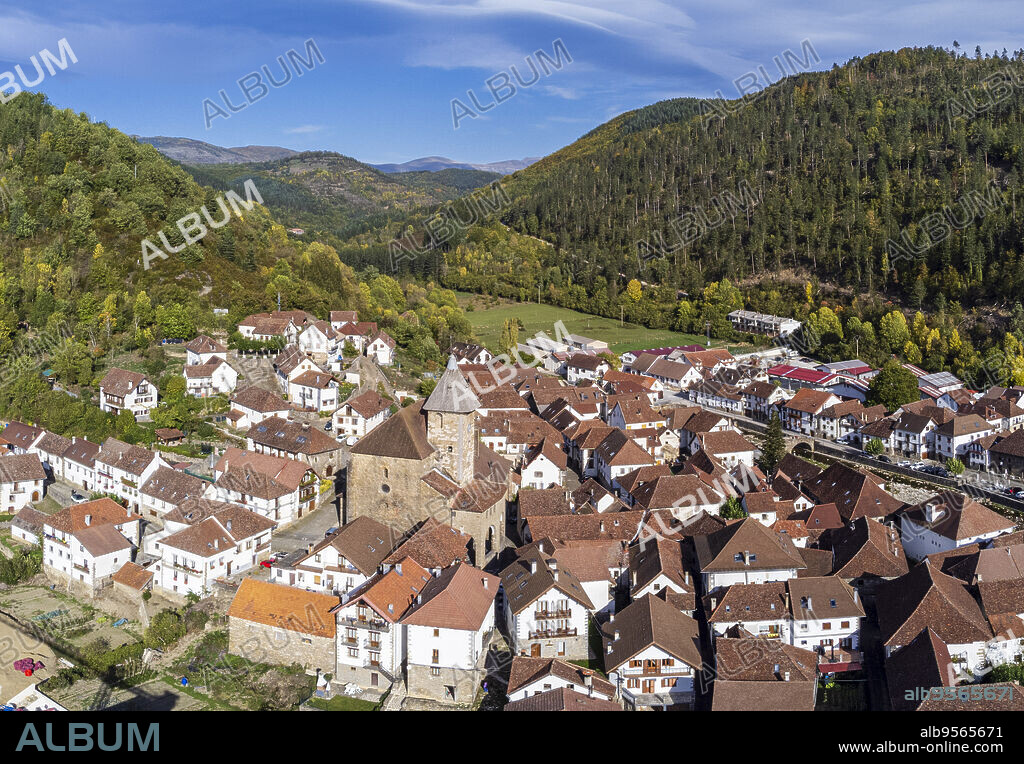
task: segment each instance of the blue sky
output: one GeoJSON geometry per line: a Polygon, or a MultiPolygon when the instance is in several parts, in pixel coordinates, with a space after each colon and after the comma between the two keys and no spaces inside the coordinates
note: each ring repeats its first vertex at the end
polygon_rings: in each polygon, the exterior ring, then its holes
{"type": "Polygon", "coordinates": [[[773,59],[789,48],[800,58],[802,41],[809,40],[823,68],[878,50],[931,44],[949,47],[955,38],[971,53],[979,43],[984,51],[1020,48],[1024,21],[1017,2],[963,2],[952,0],[913,2],[794,0],[782,5],[746,0],[695,3],[672,0],[359,0],[222,3],[179,0],[173,2],[35,0],[22,10],[0,6],[0,72],[21,64],[31,79],[30,56],[66,37],[79,61],[37,85],[56,105],[82,111],[127,133],[189,137],[224,146],[259,144],[337,151],[369,162],[397,162],[438,154],[462,161],[483,162],[548,154],[621,112],[670,97],[736,95],[735,80],[760,66],[778,77],[773,59]],[[292,48],[304,54],[304,42],[311,37],[326,60],[227,119],[215,118],[206,130],[203,103],[225,89],[235,106],[244,100],[236,80],[266,64],[279,77],[276,59],[292,48]],[[572,59],[476,118],[464,117],[454,130],[451,99],[458,98],[475,111],[468,90],[484,108],[493,102],[485,81],[515,66],[525,81],[533,79],[529,59],[539,68],[538,49],[554,58],[554,40],[561,40],[572,59]]]}

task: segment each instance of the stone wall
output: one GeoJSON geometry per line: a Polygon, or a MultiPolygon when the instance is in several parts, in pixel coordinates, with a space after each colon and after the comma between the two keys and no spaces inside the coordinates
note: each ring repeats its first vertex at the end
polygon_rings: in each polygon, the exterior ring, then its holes
{"type": "Polygon", "coordinates": [[[486,672],[479,669],[458,669],[440,666],[438,676],[433,676],[431,666],[409,664],[407,668],[407,696],[414,698],[421,698],[457,704],[469,705],[474,701],[476,694],[486,677],[486,672]],[[454,688],[454,699],[447,688],[454,688]]]}
{"type": "Polygon", "coordinates": [[[455,525],[473,538],[473,563],[478,567],[483,567],[500,551],[503,542],[504,520],[506,508],[506,500],[503,496],[497,503],[484,512],[475,512],[455,511],[453,521],[455,525]],[[488,552],[486,543],[490,527],[494,528],[491,548],[488,552]]]}
{"type": "Polygon", "coordinates": [[[308,670],[320,669],[323,673],[332,673],[336,667],[336,642],[334,637],[319,637],[269,626],[235,617],[229,617],[229,652],[252,661],[286,666],[297,662],[308,670]]]}
{"type": "Polygon", "coordinates": [[[560,658],[567,661],[576,660],[585,660],[589,658],[589,647],[588,634],[585,629],[582,634],[575,637],[565,637],[538,639],[524,639],[519,646],[520,654],[527,656],[534,655],[532,648],[534,644],[540,644],[540,657],[546,657],[560,658]],[[565,642],[565,655],[559,655],[558,648],[560,642],[565,642]]]}
{"type": "Polygon", "coordinates": [[[336,687],[341,687],[338,683],[345,684],[353,683],[362,688],[376,690],[384,692],[391,686],[392,680],[379,669],[372,669],[367,666],[355,666],[344,663],[338,663],[332,683],[336,687]],[[373,674],[377,675],[377,685],[373,684],[373,674]]]}
{"type": "Polygon", "coordinates": [[[415,460],[357,454],[352,454],[347,476],[344,523],[348,523],[357,517],[368,516],[399,531],[403,531],[432,514],[441,522],[447,521],[447,502],[420,479],[432,466],[432,460],[415,460]]]}
{"type": "Polygon", "coordinates": [[[444,470],[462,485],[473,479],[476,444],[475,414],[462,414],[435,412],[428,412],[428,440],[437,450],[438,458],[444,470]]]}

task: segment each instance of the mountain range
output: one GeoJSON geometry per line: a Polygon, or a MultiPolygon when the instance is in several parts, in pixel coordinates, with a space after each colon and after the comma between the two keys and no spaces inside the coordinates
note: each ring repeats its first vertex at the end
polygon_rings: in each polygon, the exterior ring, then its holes
{"type": "Polygon", "coordinates": [[[465,163],[438,156],[420,158],[397,164],[376,164],[372,165],[383,172],[391,174],[419,171],[438,171],[448,169],[470,169],[507,175],[527,167],[540,159],[540,157],[529,157],[517,160],[509,160],[487,163],[465,163]]]}
{"type": "Polygon", "coordinates": [[[227,148],[201,141],[187,138],[158,136],[148,137],[133,135],[136,140],[153,145],[161,154],[184,164],[211,164],[261,162],[292,156],[300,152],[277,146],[248,146],[227,148]]]}
{"type": "MultiPolygon", "coordinates": [[[[238,164],[270,161],[292,157],[302,152],[277,146],[263,146],[223,147],[190,138],[157,136],[149,137],[133,135],[138,141],[152,145],[165,156],[185,164],[199,165],[222,164],[238,164]]],[[[432,172],[446,170],[474,170],[505,175],[521,170],[540,159],[540,157],[531,157],[486,163],[466,163],[438,156],[429,156],[415,159],[402,163],[368,164],[382,172],[389,174],[398,174],[410,172],[432,172]]]]}

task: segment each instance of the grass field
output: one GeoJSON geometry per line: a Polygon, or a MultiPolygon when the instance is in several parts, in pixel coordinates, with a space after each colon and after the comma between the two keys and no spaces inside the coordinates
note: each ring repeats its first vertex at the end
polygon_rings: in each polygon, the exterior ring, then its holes
{"type": "Polygon", "coordinates": [[[376,709],[376,704],[370,701],[340,695],[327,700],[319,698],[312,698],[308,701],[310,705],[321,710],[328,711],[372,711],[376,709]]]}
{"type": "MultiPolygon", "coordinates": [[[[620,325],[619,321],[543,304],[498,301],[489,306],[486,298],[459,292],[460,303],[464,306],[473,305],[473,310],[466,314],[480,342],[492,350],[497,349],[504,321],[512,317],[519,318],[524,328],[519,331],[520,342],[542,331],[554,340],[556,335],[554,326],[557,321],[562,321],[569,332],[608,342],[612,352],[620,354],[629,350],[667,346],[706,345],[706,339],[701,336],[665,330],[653,330],[639,325],[627,323],[620,325]]],[[[751,346],[730,346],[730,350],[749,350],[751,346]]],[[[722,346],[727,343],[712,340],[712,347],[722,346]]]]}

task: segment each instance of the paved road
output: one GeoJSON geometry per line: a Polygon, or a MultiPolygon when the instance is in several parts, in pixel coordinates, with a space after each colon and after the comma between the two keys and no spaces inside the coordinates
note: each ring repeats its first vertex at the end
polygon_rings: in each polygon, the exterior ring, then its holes
{"type": "MultiPolygon", "coordinates": [[[[808,436],[785,430],[786,438],[812,443],[814,449],[819,450],[825,455],[849,459],[871,469],[885,471],[914,480],[935,485],[939,491],[954,487],[980,497],[989,499],[1018,512],[1024,511],[1024,503],[1003,495],[1001,488],[1007,486],[1024,487],[1024,481],[975,470],[966,470],[959,481],[951,478],[945,479],[917,471],[909,472],[904,468],[900,468],[897,463],[903,460],[918,461],[896,456],[891,463],[878,462],[857,447],[815,436],[808,436]]],[[[721,411],[722,415],[734,420],[737,427],[759,434],[763,433],[766,423],[734,412],[721,411]]],[[[696,405],[679,392],[665,396],[663,403],[670,406],[696,405]]],[[[938,465],[938,461],[920,460],[924,463],[938,465]]]]}
{"type": "Polygon", "coordinates": [[[288,552],[300,549],[304,549],[311,543],[315,543],[323,539],[327,530],[340,525],[337,501],[321,506],[316,510],[280,531],[276,531],[273,536],[273,551],[288,552]]]}

